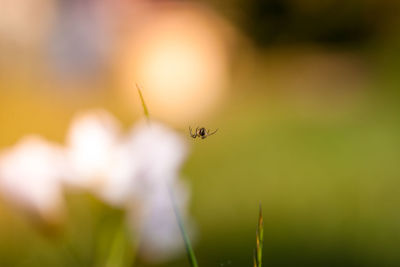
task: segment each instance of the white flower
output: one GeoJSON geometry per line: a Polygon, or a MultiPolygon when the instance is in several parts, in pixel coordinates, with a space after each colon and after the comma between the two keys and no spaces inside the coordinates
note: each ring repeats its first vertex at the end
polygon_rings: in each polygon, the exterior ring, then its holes
{"type": "MultiPolygon", "coordinates": [[[[140,236],[140,252],[149,259],[157,261],[173,256],[182,251],[184,245],[172,204],[170,189],[173,189],[177,206],[185,223],[188,223],[186,211],[189,197],[189,190],[179,178],[179,172],[187,154],[187,145],[182,136],[159,122],[148,123],[144,121],[137,123],[126,136],[121,136],[119,123],[113,116],[103,110],[96,110],[77,116],[73,122],[67,137],[67,147],[63,148],[35,136],[26,137],[14,147],[0,153],[0,189],[8,199],[47,218],[51,218],[63,207],[62,184],[66,183],[82,189],[91,191],[111,205],[127,209],[129,221],[135,236],[140,236]]],[[[192,225],[186,225],[190,231],[192,225]]]]}
{"type": "Polygon", "coordinates": [[[152,194],[143,205],[140,221],[141,225],[139,226],[140,232],[140,253],[147,261],[156,262],[160,262],[179,255],[184,251],[184,243],[172,202],[171,192],[172,188],[176,205],[187,231],[191,234],[194,232],[193,225],[189,219],[187,213],[187,206],[189,195],[189,191],[186,185],[181,181],[177,181],[174,185],[169,188],[163,187],[159,187],[157,191],[152,194]]]}
{"type": "MultiPolygon", "coordinates": [[[[118,142],[117,135],[113,134],[115,128],[111,126],[108,135],[106,128],[102,129],[102,136],[114,136],[113,142],[103,142],[111,145],[97,153],[103,153],[107,151],[109,157],[100,165],[107,168],[93,168],[104,172],[102,186],[95,188],[96,193],[109,204],[128,208],[128,216],[135,236],[140,235],[140,253],[150,261],[160,261],[177,255],[183,250],[184,245],[172,205],[169,189],[174,187],[175,196],[178,207],[185,222],[189,222],[187,219],[186,208],[189,197],[189,190],[179,179],[179,171],[187,155],[187,145],[182,137],[174,131],[160,123],[141,121],[135,125],[127,136],[118,142]]],[[[101,117],[86,116],[98,121],[101,117]]],[[[91,122],[97,126],[101,123],[91,122]]],[[[187,229],[192,229],[190,224],[187,229]]]]}
{"type": "Polygon", "coordinates": [[[135,179],[137,178],[138,168],[133,159],[132,154],[135,154],[124,144],[120,144],[114,148],[112,158],[110,159],[109,166],[105,173],[105,178],[103,181],[102,186],[97,188],[96,193],[105,201],[111,205],[119,207],[125,207],[134,197],[134,193],[135,179]]]}
{"type": "MultiPolygon", "coordinates": [[[[188,222],[186,214],[186,206],[188,199],[189,191],[179,179],[179,171],[187,155],[187,146],[182,137],[172,130],[161,124],[156,122],[147,123],[143,121],[135,126],[132,130],[128,138],[126,147],[132,152],[131,157],[132,163],[135,167],[135,178],[133,181],[133,196],[139,205],[130,211],[130,216],[133,228],[137,230],[140,234],[140,250],[143,256],[152,261],[160,261],[175,256],[184,249],[184,245],[173,208],[170,190],[174,187],[174,193],[177,205],[181,213],[183,219],[188,222]]],[[[191,229],[190,224],[187,229],[191,229]]]]}
{"type": "Polygon", "coordinates": [[[76,116],[71,125],[67,138],[67,155],[70,162],[73,174],[67,182],[79,187],[86,188],[92,188],[101,187],[109,172],[115,155],[115,150],[119,143],[120,126],[116,119],[104,110],[96,110],[76,116]]]}
{"type": "Polygon", "coordinates": [[[13,148],[3,151],[0,156],[0,189],[6,198],[27,209],[36,212],[46,219],[52,219],[60,210],[63,204],[62,187],[62,178],[66,176],[68,172],[63,151],[59,146],[48,142],[37,136],[28,136],[23,139],[13,148]]]}
{"type": "Polygon", "coordinates": [[[127,148],[132,152],[132,162],[136,167],[136,177],[134,186],[135,196],[145,198],[158,191],[160,187],[173,184],[179,177],[179,171],[187,154],[187,146],[182,137],[172,130],[160,123],[155,122],[147,123],[143,121],[133,127],[127,139],[126,144],[127,148]]]}
{"type": "Polygon", "coordinates": [[[141,254],[153,261],[162,260],[175,255],[182,251],[184,245],[172,205],[169,191],[169,187],[175,187],[176,201],[184,219],[187,223],[186,208],[189,192],[179,179],[179,171],[187,155],[187,145],[181,135],[160,123],[142,121],[136,124],[126,136],[121,136],[120,127],[116,119],[106,111],[99,110],[79,115],[73,122],[68,137],[67,153],[75,177],[69,180],[70,183],[82,188],[88,189],[111,205],[128,209],[128,218],[135,236],[140,236],[141,254]]]}
{"type": "Polygon", "coordinates": [[[104,110],[95,110],[82,113],[75,117],[70,128],[67,139],[67,153],[73,174],[67,181],[68,184],[91,191],[111,205],[124,207],[132,196],[133,190],[133,182],[136,172],[136,166],[132,160],[132,152],[126,144],[122,142],[121,131],[121,127],[118,121],[111,114],[104,110]]]}

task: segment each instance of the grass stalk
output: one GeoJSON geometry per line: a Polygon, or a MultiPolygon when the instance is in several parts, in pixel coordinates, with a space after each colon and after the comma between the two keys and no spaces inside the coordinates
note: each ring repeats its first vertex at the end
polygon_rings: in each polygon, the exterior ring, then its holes
{"type": "MultiPolygon", "coordinates": [[[[172,187],[169,188],[169,189],[171,201],[174,213],[184,242],[187,253],[187,254],[191,267],[198,267],[198,265],[197,260],[188,235],[186,230],[176,202],[172,187]]],[[[150,122],[150,117],[148,109],[145,102],[139,85],[137,83],[136,86],[140,97],[144,113],[145,116],[147,120],[147,122],[150,122]]]]}
{"type": "Polygon", "coordinates": [[[253,261],[254,263],[254,267],[262,267],[262,261],[263,241],[263,222],[262,207],[260,203],[259,209],[259,213],[258,226],[256,232],[256,247],[254,253],[253,261]]]}
{"type": "Polygon", "coordinates": [[[140,87],[137,83],[136,85],[140,99],[141,99],[142,109],[143,107],[144,114],[148,122],[149,122],[150,118],[150,115],[148,109],[144,100],[144,98],[140,87]]]}
{"type": "Polygon", "coordinates": [[[198,267],[198,265],[196,257],[189,238],[186,230],[176,202],[172,188],[170,186],[170,195],[173,208],[178,224],[179,228],[181,232],[187,253],[188,258],[189,262],[192,267],[198,267]]]}

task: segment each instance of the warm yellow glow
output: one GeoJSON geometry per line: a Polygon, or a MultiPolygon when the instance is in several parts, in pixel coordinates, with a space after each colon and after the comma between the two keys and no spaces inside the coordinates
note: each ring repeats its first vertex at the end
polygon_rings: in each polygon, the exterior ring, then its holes
{"type": "Polygon", "coordinates": [[[226,40],[221,32],[221,25],[220,21],[201,9],[185,8],[177,9],[165,9],[158,11],[151,20],[140,32],[136,32],[132,42],[129,42],[123,58],[125,62],[123,72],[124,86],[129,93],[130,104],[135,103],[137,107],[139,103],[136,94],[136,90],[133,86],[136,81],[142,85],[143,93],[150,110],[151,115],[172,122],[188,122],[199,119],[204,115],[209,114],[222,99],[228,78],[228,64],[226,40]]]}

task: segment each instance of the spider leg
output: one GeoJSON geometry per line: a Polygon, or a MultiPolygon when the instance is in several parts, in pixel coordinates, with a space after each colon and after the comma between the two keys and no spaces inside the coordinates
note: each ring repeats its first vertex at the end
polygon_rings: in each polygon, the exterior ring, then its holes
{"type": "Polygon", "coordinates": [[[207,132],[208,135],[212,135],[216,133],[218,131],[218,127],[215,131],[210,133],[209,129],[207,132]]]}
{"type": "Polygon", "coordinates": [[[189,131],[190,135],[192,138],[196,138],[197,136],[197,130],[195,134],[192,133],[192,129],[189,125],[189,131]]]}

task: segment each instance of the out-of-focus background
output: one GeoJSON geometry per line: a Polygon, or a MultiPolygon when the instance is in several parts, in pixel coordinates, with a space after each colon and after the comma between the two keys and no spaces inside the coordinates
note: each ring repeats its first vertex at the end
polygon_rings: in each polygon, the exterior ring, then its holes
{"type": "MultiPolygon", "coordinates": [[[[207,1],[49,0],[0,0],[0,148],[12,147],[27,134],[39,134],[55,143],[63,144],[71,120],[78,111],[101,107],[115,115],[127,129],[139,119],[143,112],[135,83],[139,84],[152,117],[175,129],[189,144],[190,151],[181,173],[190,188],[189,213],[195,224],[194,247],[200,266],[251,266],[259,204],[264,208],[265,242],[264,261],[267,266],[399,266],[400,218],[400,37],[400,3],[394,0],[374,1],[263,0],[207,1]],[[188,126],[219,129],[218,133],[203,140],[192,140],[188,134],[188,126]]],[[[28,218],[2,197],[0,212],[0,266],[115,266],[107,263],[108,249],[103,249],[114,236],[106,233],[99,241],[97,229],[111,234],[123,214],[86,195],[67,197],[69,212],[61,226],[47,226],[28,218]]],[[[134,266],[189,266],[184,252],[180,256],[156,262],[137,257],[134,266]]],[[[135,250],[135,243],[122,247],[114,247],[114,251],[135,250]]]]}

